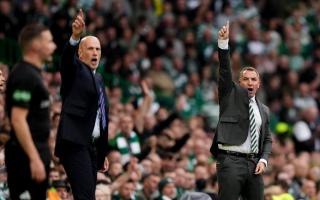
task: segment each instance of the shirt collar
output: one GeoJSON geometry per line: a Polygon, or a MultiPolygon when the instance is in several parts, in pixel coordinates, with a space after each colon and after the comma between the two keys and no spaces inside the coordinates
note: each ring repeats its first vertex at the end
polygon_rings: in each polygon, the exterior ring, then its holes
{"type": "Polygon", "coordinates": [[[167,197],[169,196],[163,195],[162,198],[164,200],[171,200],[171,198],[167,197]]]}
{"type": "Polygon", "coordinates": [[[254,95],[253,97],[249,98],[249,101],[253,101],[251,102],[256,103],[256,100],[254,95]]]}

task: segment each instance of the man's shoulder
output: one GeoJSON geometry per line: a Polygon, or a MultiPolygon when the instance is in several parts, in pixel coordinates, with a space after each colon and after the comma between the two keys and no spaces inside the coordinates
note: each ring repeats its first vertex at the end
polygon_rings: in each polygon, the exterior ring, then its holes
{"type": "Polygon", "coordinates": [[[270,111],[269,107],[260,101],[261,106],[264,111],[269,115],[270,111]]]}
{"type": "Polygon", "coordinates": [[[10,73],[9,76],[10,82],[15,83],[23,82],[32,83],[37,81],[40,76],[41,79],[40,73],[38,73],[34,66],[28,63],[24,62],[20,62],[16,64],[13,69],[10,73]]]}

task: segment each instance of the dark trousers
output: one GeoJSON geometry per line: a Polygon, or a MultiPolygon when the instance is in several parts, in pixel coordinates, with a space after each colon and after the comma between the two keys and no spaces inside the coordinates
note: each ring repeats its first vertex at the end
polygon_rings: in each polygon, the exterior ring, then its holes
{"type": "MultiPolygon", "coordinates": [[[[20,196],[23,192],[28,191],[32,200],[45,200],[47,192],[48,184],[48,179],[46,178],[43,182],[39,183],[35,182],[31,177],[30,164],[29,160],[27,156],[21,148],[16,142],[9,141],[6,146],[5,151],[5,159],[8,177],[7,182],[8,180],[8,184],[11,200],[20,200],[20,196]]],[[[50,154],[49,149],[47,144],[43,144],[41,149],[38,150],[43,161],[45,166],[46,172],[48,177],[49,166],[50,160],[50,154]]]]}
{"type": "Polygon", "coordinates": [[[73,195],[75,200],[95,200],[95,194],[97,171],[96,161],[97,162],[95,147],[91,146],[84,146],[71,143],[67,142],[69,143],[64,143],[61,149],[63,149],[63,153],[59,157],[62,164],[63,165],[70,183],[73,195]]]}
{"type": "Polygon", "coordinates": [[[257,158],[249,158],[239,157],[232,155],[223,154],[219,154],[217,158],[217,172],[219,187],[219,200],[238,200],[240,196],[245,200],[263,200],[263,192],[264,186],[263,182],[262,175],[256,175],[254,174],[257,163],[260,160],[257,158]]]}

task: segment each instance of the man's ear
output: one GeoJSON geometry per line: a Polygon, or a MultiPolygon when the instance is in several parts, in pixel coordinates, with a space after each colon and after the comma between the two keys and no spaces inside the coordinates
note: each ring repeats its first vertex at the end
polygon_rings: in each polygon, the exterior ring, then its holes
{"type": "Polygon", "coordinates": [[[30,47],[28,47],[32,49],[37,52],[43,51],[42,50],[42,45],[39,38],[38,38],[34,39],[34,40],[30,42],[30,47]]]}
{"type": "Polygon", "coordinates": [[[79,46],[78,53],[79,60],[82,56],[82,50],[79,46]]]}
{"type": "Polygon", "coordinates": [[[261,85],[261,82],[259,78],[259,83],[257,89],[259,89],[261,85]]]}

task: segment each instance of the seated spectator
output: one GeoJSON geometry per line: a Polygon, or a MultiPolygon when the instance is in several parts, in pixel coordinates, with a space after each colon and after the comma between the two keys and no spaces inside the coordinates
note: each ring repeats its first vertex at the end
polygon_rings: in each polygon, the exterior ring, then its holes
{"type": "Polygon", "coordinates": [[[62,180],[57,180],[52,182],[52,187],[55,188],[61,200],[71,200],[70,187],[66,181],[62,180]]]}
{"type": "Polygon", "coordinates": [[[169,178],[163,178],[159,183],[158,187],[160,194],[159,198],[156,199],[159,200],[171,200],[175,199],[177,195],[176,186],[174,182],[173,183],[173,179],[169,178]]]}
{"type": "Polygon", "coordinates": [[[121,117],[120,122],[120,131],[113,140],[110,140],[109,143],[111,147],[119,151],[121,155],[121,163],[124,164],[128,162],[129,162],[130,158],[133,156],[139,155],[141,152],[141,146],[139,138],[136,132],[133,130],[134,126],[132,117],[128,115],[126,115],[121,117]]]}
{"type": "Polygon", "coordinates": [[[110,185],[107,185],[103,183],[99,183],[99,185],[98,183],[96,187],[95,196],[96,200],[111,200],[112,198],[111,190],[109,186],[110,185]]]}

